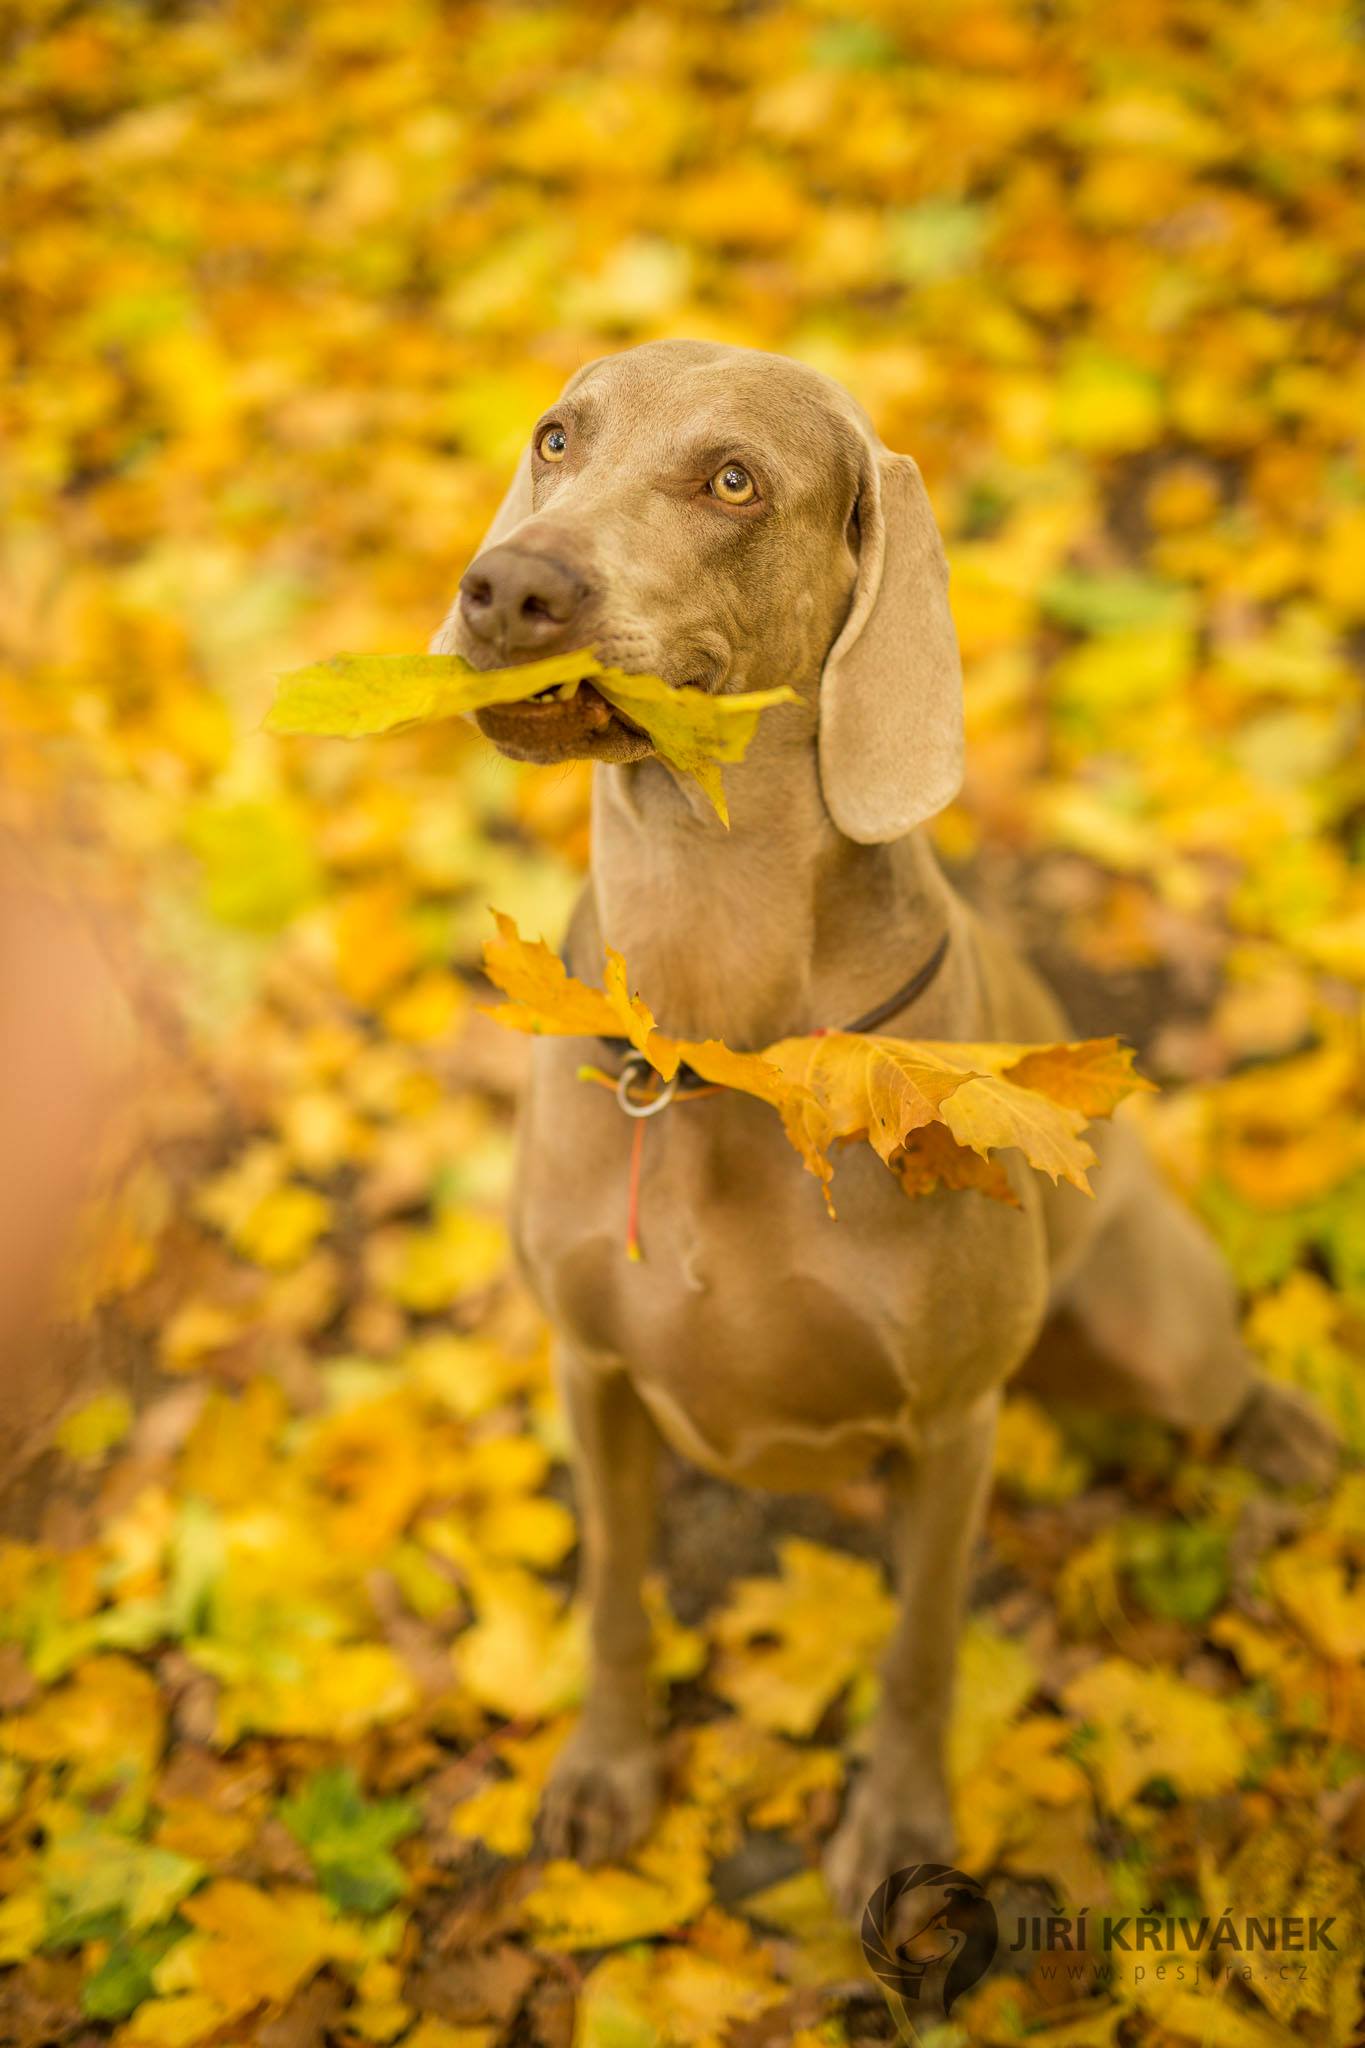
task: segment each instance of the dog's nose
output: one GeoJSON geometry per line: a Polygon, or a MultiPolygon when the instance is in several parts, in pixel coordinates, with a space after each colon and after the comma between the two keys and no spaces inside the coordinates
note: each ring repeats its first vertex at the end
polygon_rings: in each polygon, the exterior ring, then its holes
{"type": "Polygon", "coordinates": [[[549,652],[572,645],[573,633],[589,593],[586,581],[565,564],[548,555],[504,545],[486,551],[467,571],[460,584],[460,611],[471,632],[492,645],[505,658],[549,652]]]}

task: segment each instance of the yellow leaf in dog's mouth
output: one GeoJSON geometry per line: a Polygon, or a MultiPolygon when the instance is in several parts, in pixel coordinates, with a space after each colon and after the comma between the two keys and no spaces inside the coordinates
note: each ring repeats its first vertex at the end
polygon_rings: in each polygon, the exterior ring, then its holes
{"type": "Polygon", "coordinates": [[[723,821],[729,824],[720,767],[743,759],[763,709],[798,700],[790,687],[716,695],[691,685],[673,686],[652,675],[632,675],[604,665],[589,651],[576,651],[504,669],[476,670],[457,655],[343,655],[309,665],[280,678],[276,700],[264,721],[273,734],[353,738],[375,736],[535,698],[555,689],[571,697],[581,683],[591,683],[598,695],[648,738],[657,756],[679,773],[696,781],[723,821]]]}

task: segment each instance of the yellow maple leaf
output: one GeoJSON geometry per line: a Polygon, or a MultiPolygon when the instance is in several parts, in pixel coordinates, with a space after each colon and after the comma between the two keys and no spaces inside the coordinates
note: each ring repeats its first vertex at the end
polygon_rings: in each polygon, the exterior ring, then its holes
{"type": "Polygon", "coordinates": [[[242,2013],[264,2000],[282,2004],[326,1962],[363,1960],[364,1946],[360,1930],[340,1919],[319,1893],[292,1886],[268,1891],[234,1879],[218,1879],[183,1904],[181,1911],[201,1936],[171,1951],[158,1968],[154,1980],[159,1991],[201,1993],[229,2013],[242,2013]]]}
{"type": "Polygon", "coordinates": [[[630,675],[610,668],[593,678],[595,688],[647,733],[661,759],[696,780],[724,823],[729,822],[719,765],[742,760],[763,710],[779,704],[797,702],[796,692],[787,687],[732,694],[716,694],[688,687],[676,688],[651,675],[630,675]]]}
{"type": "Polygon", "coordinates": [[[1090,1787],[1080,1767],[1061,1751],[1071,1732],[1066,1722],[1049,1714],[1005,1730],[989,1755],[956,1787],[955,1808],[958,1818],[958,1853],[964,1868],[987,1868],[997,1861],[1006,1842],[1025,1851],[1038,1821],[1039,1809],[1081,1805],[1090,1813],[1090,1787]]]}
{"type": "Polygon", "coordinates": [[[964,1632],[957,1651],[956,1708],[950,1734],[948,1757],[950,1772],[955,1781],[963,1781],[988,1760],[1016,1716],[1033,1692],[1040,1677],[1037,1662],[1025,1642],[1004,1634],[986,1620],[973,1619],[964,1632]]]}
{"type": "Polygon", "coordinates": [[[1365,1657],[1365,1584],[1353,1580],[1346,1563],[1326,1536],[1315,1535],[1273,1556],[1265,1573],[1275,1598],[1313,1648],[1332,1662],[1353,1668],[1365,1657]]]}
{"type": "MultiPolygon", "coordinates": [[[[791,1947],[782,1971],[792,1982],[825,1988],[831,1985],[866,1979],[867,1967],[857,1933],[843,1918],[831,1899],[821,1870],[811,1867],[744,1897],[743,1906],[746,1916],[781,1932],[791,1947]]],[[[821,2048],[818,2034],[801,2031],[792,2036],[791,2048],[805,2042],[808,2048],[821,2048]]]]}
{"type": "Polygon", "coordinates": [[[684,1063],[706,1081],[756,1096],[779,1111],[787,1136],[829,1194],[831,1144],[864,1139],[897,1174],[907,1194],[927,1193],[936,1187],[970,1188],[1007,1202],[1017,1199],[994,1153],[1016,1147],[1032,1167],[1089,1193],[1086,1169],[1096,1156],[1080,1134],[1088,1117],[1108,1114],[1131,1089],[1148,1085],[1131,1072],[1131,1053],[1112,1038],[1042,1046],[913,1041],[836,1031],[783,1039],[755,1054],[736,1053],[718,1041],[681,1041],[660,1030],[644,1000],[631,992],[625,961],[608,947],[603,989],[594,989],[572,976],[544,941],[525,942],[511,919],[496,911],[497,936],[484,947],[488,977],[512,1000],[491,1010],[497,1021],[517,1030],[567,1036],[625,1038],[667,1082],[684,1063]]]}
{"type": "Polygon", "coordinates": [[[507,1244],[506,1228],[499,1217],[468,1208],[444,1208],[431,1228],[389,1231],[370,1240],[368,1264],[379,1289],[404,1307],[425,1314],[435,1313],[490,1285],[506,1264],[507,1244]]]}
{"type": "Polygon", "coordinates": [[[113,2036],[118,2048],[190,2048],[215,2032],[244,2008],[229,2009],[208,1994],[196,1992],[177,1992],[143,2002],[132,2018],[113,2036]]]}
{"type": "Polygon", "coordinates": [[[833,1136],[827,1116],[811,1091],[785,1077],[769,1057],[732,1051],[719,1040],[681,1041],[658,1030],[651,1010],[629,990],[625,962],[616,950],[607,948],[603,990],[594,989],[568,973],[562,961],[543,940],[523,941],[512,918],[494,910],[498,937],[485,942],[484,960],[489,979],[513,1000],[489,1009],[496,1021],[512,1029],[540,1035],[624,1038],[645,1057],[665,1081],[672,1079],[683,1062],[713,1085],[739,1088],[779,1109],[789,1134],[809,1168],[826,1181],[830,1172],[824,1153],[833,1136]]]}
{"type": "Polygon", "coordinates": [[[66,1766],[68,1790],[80,1793],[104,1791],[114,1783],[140,1789],[156,1765],[164,1738],[165,1710],[155,1679],[140,1666],[123,1656],[111,1655],[85,1661],[68,1682],[24,1712],[0,1722],[0,1748],[26,1761],[66,1766]]]}
{"type": "Polygon", "coordinates": [[[171,1315],[160,1334],[160,1351],[163,1364],[168,1372],[189,1373],[195,1370],[206,1356],[229,1346],[242,1335],[248,1319],[243,1311],[209,1300],[190,1295],[171,1315]]]}
{"type": "Polygon", "coordinates": [[[537,1941],[546,1948],[566,1950],[614,1946],[673,1931],[695,1918],[711,1898],[707,1817],[693,1807],[669,1807],[627,1865],[610,1865],[589,1871],[569,1860],[555,1859],[544,1865],[537,1883],[523,1904],[537,1941]]]}
{"type": "MultiPolygon", "coordinates": [[[[262,1659],[260,1668],[246,1667],[237,1682],[225,1685],[217,1707],[216,1740],[229,1745],[247,1728],[273,1734],[352,1740],[373,1726],[395,1719],[410,1711],[417,1697],[412,1678],[393,1651],[380,1642],[334,1643],[307,1643],[295,1671],[269,1668],[262,1659]]],[[[212,1670],[215,1666],[210,1645],[196,1644],[196,1660],[212,1670]]]]}
{"type": "Polygon", "coordinates": [[[528,1737],[502,1736],[493,1751],[502,1769],[452,1809],[449,1825],[452,1833],[461,1838],[482,1841],[498,1854],[507,1857],[525,1857],[531,1849],[537,1811],[553,1761],[565,1739],[569,1724],[562,1718],[528,1737]]]}
{"type": "Polygon", "coordinates": [[[276,698],[265,719],[266,730],[286,736],[368,737],[463,715],[496,704],[519,701],[556,685],[576,686],[592,658],[576,653],[505,670],[476,671],[457,656],[403,655],[340,655],[307,665],[278,678],[276,698]]]}
{"type": "Polygon", "coordinates": [[[865,1669],[892,1627],[896,1607],[879,1570],[872,1564],[800,1538],[788,1538],[779,1547],[780,1576],[749,1577],[737,1583],[725,1608],[715,1618],[713,1632],[719,1651],[711,1686],[759,1727],[791,1735],[809,1735],[832,1700],[865,1669]],[[818,1656],[810,1654],[814,1643],[821,1645],[818,1656]]]}
{"type": "Polygon", "coordinates": [[[610,2043],[679,2042],[690,2048],[723,2048],[735,2026],[754,2021],[790,1994],[774,1976],[771,1958],[744,1929],[716,1955],[694,1945],[654,1948],[639,1946],[605,1959],[591,1973],[581,1995],[577,2039],[582,2048],[610,2048],[610,2043]]]}
{"type": "Polygon", "coordinates": [[[493,2048],[500,2030],[496,2026],[472,2025],[454,2025],[428,2014],[421,2019],[413,2030],[405,2039],[404,2048],[493,2048]]]}
{"type": "Polygon", "coordinates": [[[688,1798],[714,1813],[717,1847],[738,1847],[745,1822],[758,1829],[797,1829],[805,1819],[808,1806],[817,1795],[833,1796],[842,1782],[844,1763],[837,1750],[792,1741],[732,1714],[705,1724],[693,1732],[681,1780],[688,1798]]]}
{"type": "Polygon", "coordinates": [[[1178,1792],[1194,1798],[1209,1797],[1235,1787],[1248,1760],[1250,1745],[1241,1719],[1228,1703],[1199,1690],[1166,1669],[1142,1669],[1121,1658],[1110,1658],[1085,1671],[1065,1688],[1063,1703],[1095,1728],[1095,1743],[1088,1755],[1111,1811],[1120,1811],[1151,1779],[1168,1780],[1178,1792]]]}
{"type": "Polygon", "coordinates": [[[318,1191],[287,1179],[287,1161],[282,1147],[261,1141],[248,1147],[231,1166],[201,1187],[194,1203],[198,1213],[225,1234],[234,1248],[251,1261],[277,1270],[299,1264],[331,1222],[331,1204],[318,1191]]]}
{"type": "Polygon", "coordinates": [[[0,1901],[0,1968],[17,1963],[33,1955],[41,1943],[46,1929],[48,1914],[47,1901],[43,1890],[36,1886],[12,1891],[9,1896],[0,1901]]]}
{"type": "Polygon", "coordinates": [[[592,1037],[620,1035],[624,1022],[605,990],[594,989],[569,974],[563,962],[543,940],[523,941],[513,918],[494,910],[497,936],[484,942],[484,964],[490,980],[512,1000],[491,1010],[496,1020],[514,1029],[530,1033],[592,1037]]]}
{"type": "Polygon", "coordinates": [[[1072,1498],[1084,1488],[1089,1471],[1084,1459],[1068,1448],[1057,1422],[1040,1403],[1023,1394],[1012,1394],[1003,1406],[996,1434],[995,1476],[1023,1500],[1056,1503],[1072,1498]]]}
{"type": "Polygon", "coordinates": [[[944,1103],[943,1118],[956,1141],[985,1157],[997,1149],[1017,1146],[1034,1169],[1047,1173],[1054,1182],[1063,1178],[1083,1192],[1090,1193],[1085,1169],[1096,1161],[1094,1151],[1080,1135],[1086,1119],[1080,1113],[1006,1078],[970,1078],[944,1103]]]}
{"type": "Polygon", "coordinates": [[[768,1048],[765,1055],[786,1077],[806,1087],[824,1108],[834,1138],[864,1137],[888,1165],[910,1133],[941,1117],[945,1104],[973,1071],[969,1064],[945,1058],[912,1042],[843,1032],[785,1039],[768,1048]]]}
{"type": "Polygon", "coordinates": [[[367,1962],[356,1978],[356,2001],[348,2011],[348,2023],[363,2039],[380,2044],[388,2043],[405,2030],[412,2017],[411,2009],[401,1999],[402,1974],[395,1964],[378,1957],[367,1962]]]}
{"type": "Polygon", "coordinates": [[[728,822],[720,765],[742,759],[764,709],[797,701],[795,692],[785,687],[744,693],[714,694],[692,686],[676,687],[650,675],[631,675],[600,663],[590,651],[577,651],[506,669],[477,671],[456,655],[341,656],[307,666],[280,679],[278,696],[266,719],[267,729],[278,734],[359,738],[447,719],[498,705],[521,702],[553,689],[571,695],[585,683],[649,737],[657,755],[677,771],[696,780],[722,820],[728,822]]]}
{"type": "Polygon", "coordinates": [[[110,1390],[97,1395],[67,1416],[55,1432],[55,1443],[74,1460],[96,1462],[127,1435],[133,1420],[133,1407],[126,1394],[119,1390],[110,1390]]]}
{"type": "Polygon", "coordinates": [[[547,1716],[576,1701],[581,1693],[585,1659],[583,1619],[544,1581],[513,1565],[487,1566],[469,1558],[466,1568],[478,1618],[459,1638],[454,1651],[457,1676],[468,1693],[489,1710],[514,1718],[547,1716]]]}
{"type": "Polygon", "coordinates": [[[1155,1085],[1134,1071],[1134,1051],[1112,1036],[1066,1044],[1033,1047],[1005,1044],[937,1047],[947,1055],[969,1056],[985,1070],[1043,1094],[1059,1104],[1092,1118],[1108,1116],[1126,1096],[1138,1090],[1152,1090],[1155,1085]]]}

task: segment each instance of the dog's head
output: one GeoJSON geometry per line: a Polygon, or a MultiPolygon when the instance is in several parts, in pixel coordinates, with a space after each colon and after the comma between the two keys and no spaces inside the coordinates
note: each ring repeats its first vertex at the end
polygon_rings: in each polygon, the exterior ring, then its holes
{"type": "MultiPolygon", "coordinates": [[[[589,647],[607,664],[721,692],[788,684],[818,697],[819,768],[826,805],[840,831],[861,843],[895,839],[948,802],[961,782],[961,680],[941,543],[916,464],[882,448],[857,405],[827,377],[786,358],[702,342],[652,342],[586,366],[536,425],[508,492],[432,646],[487,669],[589,647]]],[[[551,696],[479,712],[480,728],[513,758],[546,762],[582,757],[624,764],[647,755],[650,743],[586,687],[569,700],[551,696]]]]}

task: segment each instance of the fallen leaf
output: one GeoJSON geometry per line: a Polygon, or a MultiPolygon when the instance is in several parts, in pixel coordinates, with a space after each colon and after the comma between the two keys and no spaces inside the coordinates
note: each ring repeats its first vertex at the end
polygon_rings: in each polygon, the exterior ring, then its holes
{"type": "Polygon", "coordinates": [[[700,1914],[711,1896],[706,1817],[695,1809],[673,1807],[666,1810],[628,1864],[608,1865],[589,1872],[567,1859],[547,1862],[523,1904],[537,1943],[546,1948],[568,1950],[611,1947],[676,1930],[700,1914]]]}
{"type": "Polygon", "coordinates": [[[725,2048],[733,2027],[751,2021],[783,2000],[786,1992],[772,1977],[769,1962],[756,1950],[743,1960],[728,1955],[720,1960],[688,1948],[631,1948],[598,1964],[589,1976],[581,1996],[575,2048],[634,2048],[634,2044],[673,2042],[692,2048],[725,2048]]]}
{"type": "Polygon", "coordinates": [[[1235,1709],[1160,1668],[1144,1670],[1120,1658],[1110,1658],[1083,1673],[1066,1687],[1063,1697],[1067,1708],[1095,1730],[1094,1746],[1087,1753],[1110,1811],[1120,1812],[1147,1783],[1160,1779],[1189,1798],[1209,1798],[1236,1785],[1248,1763],[1251,1747],[1248,1728],[1235,1709]]]}
{"type": "Polygon", "coordinates": [[[324,1894],[341,1910],[367,1914],[380,1913],[402,1896],[408,1883],[405,1871],[392,1852],[394,1845],[417,1830],[421,1818],[412,1802],[404,1799],[366,1800],[353,1767],[337,1766],[316,1773],[293,1798],[280,1802],[279,1816],[310,1855],[324,1894]]]}
{"type": "Polygon", "coordinates": [[[810,1735],[827,1707],[871,1663],[894,1622],[896,1607],[875,1565],[793,1536],[779,1544],[780,1576],[741,1579],[712,1625],[720,1652],[711,1679],[712,1687],[760,1727],[791,1735],[810,1735]],[[810,1644],[821,1644],[819,1658],[810,1656],[810,1644]]]}
{"type": "Polygon", "coordinates": [[[73,1827],[54,1832],[44,1852],[41,1869],[49,1909],[45,1940],[53,1946],[72,1946],[91,1937],[112,1917],[120,1930],[139,1931],[167,1918],[195,1887],[204,1873],[201,1864],[175,1853],[111,1831],[86,1818],[73,1827]]]}
{"type": "Polygon", "coordinates": [[[216,2001],[225,2013],[241,2013],[264,2001],[281,2005],[328,1960],[359,1961],[364,1953],[358,1930],[339,1919],[316,1893],[281,1887],[270,1892],[235,1880],[219,1879],[184,1905],[183,1912],[201,1938],[181,1944],[157,1967],[157,1991],[191,1991],[216,2001]]]}

